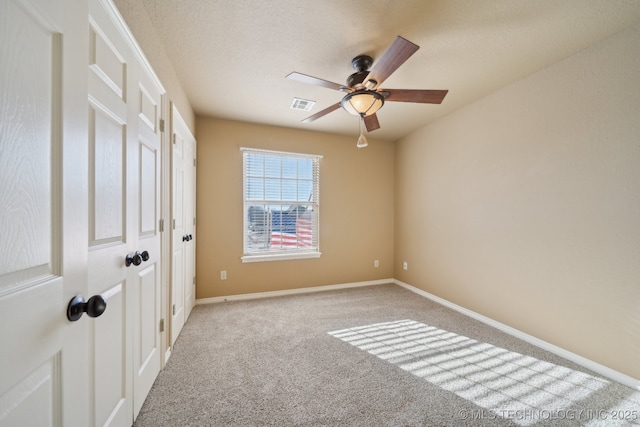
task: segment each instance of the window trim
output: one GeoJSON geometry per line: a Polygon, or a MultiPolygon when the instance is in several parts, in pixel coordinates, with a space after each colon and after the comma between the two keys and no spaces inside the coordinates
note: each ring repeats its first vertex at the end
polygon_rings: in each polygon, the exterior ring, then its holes
{"type": "Polygon", "coordinates": [[[275,261],[318,258],[321,256],[319,239],[320,230],[319,203],[319,162],[323,155],[290,152],[243,147],[239,147],[242,154],[243,172],[242,171],[243,187],[242,205],[243,213],[243,228],[242,232],[243,244],[243,254],[240,260],[245,263],[275,261]],[[289,157],[310,159],[315,162],[318,162],[317,181],[314,178],[314,192],[316,196],[316,203],[318,209],[317,216],[316,230],[318,241],[317,247],[313,249],[295,249],[281,250],[272,252],[246,253],[246,243],[248,224],[248,219],[245,211],[247,200],[247,190],[246,183],[247,175],[244,152],[276,155],[280,157],[289,157]]]}
{"type": "Polygon", "coordinates": [[[292,251],[293,252],[285,254],[283,253],[266,254],[254,255],[243,255],[241,259],[243,263],[262,262],[273,261],[292,260],[301,259],[318,258],[321,256],[321,252],[317,251],[296,252],[292,251]]]}

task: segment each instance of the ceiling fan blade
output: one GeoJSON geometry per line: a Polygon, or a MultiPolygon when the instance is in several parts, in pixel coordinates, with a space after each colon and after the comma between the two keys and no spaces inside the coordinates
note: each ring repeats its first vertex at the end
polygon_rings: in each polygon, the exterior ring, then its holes
{"type": "Polygon", "coordinates": [[[350,91],[353,90],[343,85],[332,82],[318,78],[295,72],[293,72],[286,76],[286,78],[307,84],[311,84],[331,89],[342,91],[346,90],[350,91]]]}
{"type": "Polygon", "coordinates": [[[366,128],[368,132],[371,132],[380,128],[380,125],[376,114],[372,114],[372,115],[364,117],[364,121],[366,128]]]}
{"type": "Polygon", "coordinates": [[[338,103],[331,105],[331,106],[324,109],[315,114],[304,119],[302,122],[307,123],[313,122],[314,121],[332,112],[341,107],[341,103],[339,101],[338,103]]]}
{"type": "Polygon", "coordinates": [[[385,97],[385,101],[406,102],[420,103],[441,104],[444,98],[447,94],[449,90],[423,90],[401,89],[381,89],[379,90],[384,96],[386,91],[389,95],[385,97]]]}
{"type": "Polygon", "coordinates": [[[400,36],[397,36],[393,43],[389,46],[380,59],[374,63],[368,75],[364,81],[374,80],[378,86],[385,80],[411,56],[419,49],[419,46],[407,40],[400,36]]]}

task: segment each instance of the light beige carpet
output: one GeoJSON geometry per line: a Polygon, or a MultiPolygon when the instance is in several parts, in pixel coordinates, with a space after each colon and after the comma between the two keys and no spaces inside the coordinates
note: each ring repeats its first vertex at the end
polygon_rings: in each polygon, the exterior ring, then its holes
{"type": "Polygon", "coordinates": [[[417,295],[398,286],[391,284],[282,297],[196,306],[177,341],[168,364],[158,377],[136,421],[135,426],[354,426],[567,425],[640,425],[640,393],[601,377],[581,367],[417,295]]]}

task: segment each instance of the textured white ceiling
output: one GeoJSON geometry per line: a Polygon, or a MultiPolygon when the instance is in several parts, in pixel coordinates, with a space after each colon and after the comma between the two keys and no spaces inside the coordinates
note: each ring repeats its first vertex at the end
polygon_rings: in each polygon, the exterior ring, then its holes
{"type": "Polygon", "coordinates": [[[448,89],[449,93],[441,105],[389,102],[377,113],[382,128],[371,133],[370,138],[396,140],[429,122],[556,62],[640,21],[640,0],[268,0],[142,0],[196,114],[274,125],[353,135],[358,133],[358,119],[339,109],[310,124],[301,123],[302,119],[340,100],[342,92],[288,80],[284,76],[295,71],[342,84],[352,72],[351,58],[364,53],[378,59],[398,34],[422,47],[382,85],[388,88],[415,89],[448,89]],[[294,96],[318,102],[310,113],[289,109],[294,96]]]}

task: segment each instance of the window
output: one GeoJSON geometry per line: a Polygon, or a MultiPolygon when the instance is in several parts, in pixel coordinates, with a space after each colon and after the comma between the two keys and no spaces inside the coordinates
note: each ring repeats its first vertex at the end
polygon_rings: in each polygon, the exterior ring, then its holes
{"type": "Polygon", "coordinates": [[[244,199],[244,225],[243,229],[244,247],[243,262],[266,261],[316,257],[320,257],[318,236],[319,212],[319,161],[322,156],[241,148],[243,153],[244,199]]]}

